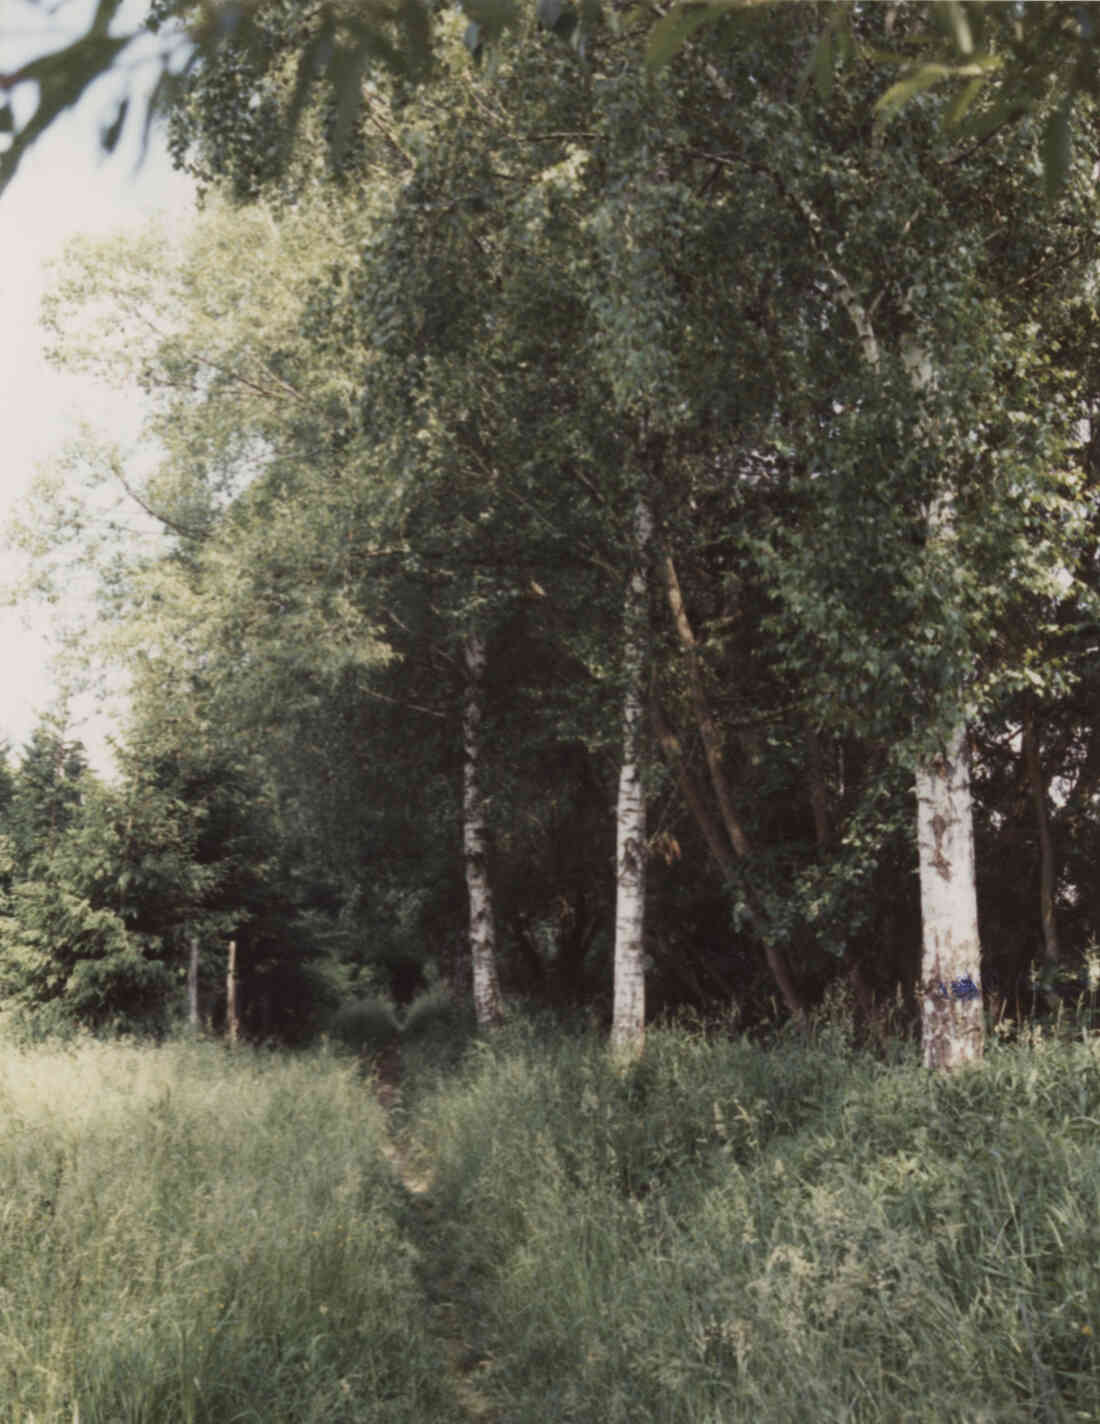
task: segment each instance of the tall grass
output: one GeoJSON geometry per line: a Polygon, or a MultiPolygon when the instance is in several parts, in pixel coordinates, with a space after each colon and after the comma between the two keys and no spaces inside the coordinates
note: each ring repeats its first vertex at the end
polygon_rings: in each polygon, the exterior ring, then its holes
{"type": "Polygon", "coordinates": [[[215,1045],[124,1046],[85,1042],[66,1048],[0,1051],[0,1419],[91,1424],[161,1424],[170,1421],[429,1421],[455,1417],[440,1354],[425,1333],[411,1249],[394,1222],[399,1189],[383,1156],[381,1111],[349,1066],[331,1060],[227,1053],[215,1045]]]}
{"type": "Polygon", "coordinates": [[[617,1073],[600,1038],[515,1022],[488,1040],[473,1039],[441,998],[409,1016],[403,1156],[432,1183],[427,1196],[405,1194],[385,1153],[387,1124],[354,1059],[233,1053],[206,1044],[0,1048],[0,1420],[31,1424],[175,1423],[441,1424],[476,1417],[504,1424],[715,1424],[901,1420],[1052,1424],[1100,1417],[1100,1058],[1096,1040],[1055,1041],[1033,1031],[1024,1042],[993,1047],[984,1065],[948,1078],[927,1075],[904,1048],[889,1063],[858,1050],[841,1017],[764,1047],[726,1033],[670,1028],[652,1032],[641,1064],[617,1073]]]}
{"type": "Polygon", "coordinates": [[[855,1052],[843,1030],[761,1049],[744,1040],[672,1030],[651,1034],[644,1062],[626,1076],[613,1072],[598,1041],[547,1039],[520,1027],[471,1052],[459,1076],[419,1103],[411,1131],[434,1171],[437,1220],[450,1223],[434,1245],[477,1333],[470,1344],[487,1363],[479,1383],[508,1422],[561,1420],[723,1424],[727,1421],[1055,1421],[1100,1418],[1100,1064],[1095,1043],[1035,1043],[994,1050],[984,1066],[949,1078],[931,1077],[910,1060],[894,1067],[855,1052]]]}

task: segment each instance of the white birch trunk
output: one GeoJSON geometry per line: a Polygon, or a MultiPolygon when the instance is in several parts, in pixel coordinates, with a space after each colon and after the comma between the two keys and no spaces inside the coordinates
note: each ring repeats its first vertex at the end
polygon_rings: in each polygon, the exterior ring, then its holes
{"type": "MultiPolygon", "coordinates": [[[[984,1034],[973,822],[967,725],[962,717],[952,727],[943,748],[917,765],[918,836],[922,921],[922,948],[920,986],[923,1062],[929,1069],[948,1070],[983,1058],[984,1034]]],[[[929,542],[950,542],[954,537],[954,504],[951,490],[936,498],[929,513],[929,542]]],[[[917,392],[930,388],[936,380],[931,360],[920,348],[914,347],[902,354],[917,392]]]]}
{"type": "Polygon", "coordinates": [[[614,1055],[629,1060],[640,1055],[644,1042],[645,1011],[644,944],[646,872],[646,807],[642,772],[646,675],[649,632],[649,598],[648,575],[653,528],[652,516],[645,492],[637,493],[634,515],[635,564],[628,581],[624,603],[624,660],[623,747],[617,806],[617,886],[614,954],[614,997],[611,1045],[614,1055]]]}
{"type": "Polygon", "coordinates": [[[919,766],[916,774],[923,939],[921,985],[923,1063],[931,1069],[950,1069],[981,1058],[984,1040],[972,809],[966,725],[961,722],[953,729],[944,748],[919,766]]]}
{"type": "Polygon", "coordinates": [[[198,1033],[200,1026],[199,983],[199,959],[200,945],[199,936],[195,933],[191,933],[188,939],[188,949],[189,950],[187,980],[188,1018],[189,1028],[194,1033],[198,1033]]]}
{"type": "Polygon", "coordinates": [[[463,723],[464,760],[463,775],[463,835],[465,870],[469,904],[469,935],[473,977],[473,990],[476,1018],[480,1029],[499,1023],[502,1011],[502,999],[496,967],[495,915],[488,871],[486,820],[484,798],[480,779],[481,757],[481,727],[483,716],[483,691],[486,660],[485,640],[480,633],[470,632],[464,640],[466,675],[463,723]]]}
{"type": "Polygon", "coordinates": [[[226,1029],[228,1044],[235,1047],[239,1041],[240,1029],[238,1001],[237,946],[235,939],[230,939],[228,947],[226,990],[227,997],[226,1016],[226,1029]]]}

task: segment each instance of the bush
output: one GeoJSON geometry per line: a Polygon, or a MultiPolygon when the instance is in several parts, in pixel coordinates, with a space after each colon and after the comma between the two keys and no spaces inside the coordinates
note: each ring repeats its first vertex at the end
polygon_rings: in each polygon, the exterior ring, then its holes
{"type": "Polygon", "coordinates": [[[437,985],[416,997],[405,1012],[401,1027],[402,1054],[407,1073],[413,1077],[453,1072],[477,1037],[476,1020],[471,1005],[456,1002],[442,985],[437,985]]]}
{"type": "Polygon", "coordinates": [[[342,1005],[332,1017],[329,1027],[330,1036],[345,1048],[365,1058],[376,1057],[395,1041],[399,1030],[394,1008],[389,1001],[379,996],[370,996],[342,1005]]]}

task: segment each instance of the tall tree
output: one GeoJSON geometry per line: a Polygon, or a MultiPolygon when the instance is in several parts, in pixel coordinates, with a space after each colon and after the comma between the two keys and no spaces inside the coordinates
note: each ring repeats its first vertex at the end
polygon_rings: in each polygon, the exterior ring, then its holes
{"type": "Polygon", "coordinates": [[[611,1036],[612,1050],[625,1060],[641,1054],[645,1023],[645,909],[648,849],[646,811],[646,714],[651,608],[650,590],[653,549],[653,517],[644,475],[635,475],[638,486],[634,495],[634,558],[624,598],[623,627],[623,674],[622,751],[617,804],[616,897],[614,956],[614,1003],[611,1036]]]}

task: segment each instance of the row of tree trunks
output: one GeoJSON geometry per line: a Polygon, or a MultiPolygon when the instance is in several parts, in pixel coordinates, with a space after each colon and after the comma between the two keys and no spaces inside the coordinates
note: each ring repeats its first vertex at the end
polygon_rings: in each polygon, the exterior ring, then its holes
{"type": "MultiPolygon", "coordinates": [[[[981,1059],[984,1041],[968,726],[960,719],[935,753],[922,758],[915,775],[922,924],[922,955],[919,985],[924,1063],[931,1069],[948,1069],[981,1059]]],[[[650,630],[650,586],[654,524],[648,495],[639,487],[633,513],[633,563],[624,594],[622,752],[616,815],[616,896],[612,1049],[618,1057],[635,1058],[644,1045],[645,981],[646,803],[643,772],[650,630]]],[[[679,741],[655,699],[649,706],[653,730],[718,869],[729,882],[749,852],[749,839],[738,817],[723,763],[720,733],[705,694],[696,637],[688,617],[674,561],[666,551],[659,562],[668,604],[684,657],[694,721],[702,745],[717,818],[685,761],[679,741]]],[[[472,630],[465,638],[463,834],[475,1010],[480,1027],[498,1023],[503,1006],[496,963],[495,915],[487,861],[487,830],[481,759],[486,646],[483,634],[472,630]]],[[[1057,964],[1058,948],[1054,916],[1055,867],[1033,712],[1029,710],[1023,728],[1022,753],[1035,808],[1041,856],[1041,917],[1045,961],[1057,964]]],[[[828,838],[828,811],[819,734],[812,728],[806,733],[810,793],[817,843],[823,848],[828,838]]],[[[788,963],[761,925],[767,962],[789,1013],[800,1020],[806,1013],[788,963]]],[[[950,502],[945,500],[930,516],[930,538],[952,538],[950,502]]]]}

